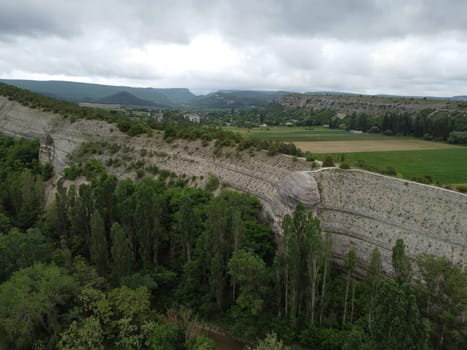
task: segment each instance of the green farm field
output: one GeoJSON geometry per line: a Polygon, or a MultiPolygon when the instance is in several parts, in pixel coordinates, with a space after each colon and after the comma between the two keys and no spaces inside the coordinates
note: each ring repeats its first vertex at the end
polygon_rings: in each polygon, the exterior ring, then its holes
{"type": "MultiPolygon", "coordinates": [[[[467,147],[462,148],[435,150],[401,151],[375,152],[360,152],[340,154],[330,154],[335,160],[344,155],[344,161],[354,167],[356,167],[364,160],[364,167],[368,169],[379,170],[383,170],[389,167],[393,168],[404,178],[409,179],[430,176],[436,184],[436,182],[443,184],[467,184],[467,147]]],[[[323,160],[326,155],[322,154],[315,154],[317,159],[323,160]]]]}
{"type": "Polygon", "coordinates": [[[267,138],[286,142],[329,141],[352,141],[375,140],[386,140],[389,138],[381,134],[353,134],[347,131],[338,129],[330,129],[326,127],[319,126],[307,127],[279,127],[257,128],[251,128],[251,129],[231,127],[226,128],[226,129],[256,138],[267,138]]]}
{"type": "Polygon", "coordinates": [[[387,136],[380,134],[353,134],[346,131],[315,126],[311,128],[299,127],[277,127],[245,129],[230,127],[226,129],[256,138],[266,138],[288,142],[294,142],[301,150],[311,152],[316,159],[323,160],[326,155],[331,155],[336,160],[344,155],[345,161],[353,167],[363,167],[369,170],[381,172],[390,167],[396,170],[399,175],[406,179],[431,177],[433,182],[446,185],[451,184],[467,184],[467,147],[452,145],[447,143],[427,141],[411,137],[401,137],[387,136]]]}

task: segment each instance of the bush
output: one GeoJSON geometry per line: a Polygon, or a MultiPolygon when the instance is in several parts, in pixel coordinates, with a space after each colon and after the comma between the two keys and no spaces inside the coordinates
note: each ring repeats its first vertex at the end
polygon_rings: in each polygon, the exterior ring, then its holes
{"type": "Polygon", "coordinates": [[[344,331],[340,331],[332,328],[305,328],[301,333],[299,337],[300,343],[308,347],[315,349],[341,349],[345,341],[346,335],[344,331]]]}
{"type": "Polygon", "coordinates": [[[392,136],[394,134],[392,130],[386,129],[388,130],[384,130],[383,133],[384,135],[388,136],[392,136]]]}
{"type": "Polygon", "coordinates": [[[193,344],[188,344],[188,349],[197,350],[215,350],[216,348],[214,341],[210,339],[205,336],[201,335],[196,338],[193,344]]]}
{"type": "Polygon", "coordinates": [[[120,145],[116,143],[112,143],[112,144],[108,146],[108,149],[111,154],[113,154],[117,153],[120,149],[120,145]]]}
{"type": "Polygon", "coordinates": [[[205,187],[205,190],[209,192],[213,192],[214,191],[218,188],[220,183],[217,177],[213,175],[210,175],[207,180],[205,187]]]}
{"type": "Polygon", "coordinates": [[[140,168],[139,167],[136,171],[136,174],[137,178],[141,178],[143,177],[145,173],[144,169],[140,168]]]}
{"type": "Polygon", "coordinates": [[[372,126],[369,130],[368,128],[368,133],[380,133],[380,128],[377,126],[372,126]]]}
{"type": "Polygon", "coordinates": [[[341,169],[350,169],[350,165],[347,163],[341,163],[340,166],[341,169]]]}
{"type": "Polygon", "coordinates": [[[449,133],[448,142],[454,144],[467,144],[467,131],[454,131],[449,133]]]}
{"type": "Polygon", "coordinates": [[[392,167],[388,166],[382,173],[390,176],[396,176],[397,174],[397,170],[392,167]]]}
{"type": "Polygon", "coordinates": [[[306,161],[313,162],[315,160],[311,153],[308,151],[307,150],[304,154],[304,156],[306,160],[306,161]]]}
{"type": "Polygon", "coordinates": [[[41,174],[43,178],[44,181],[46,181],[50,179],[53,175],[54,173],[54,169],[52,163],[48,162],[48,163],[43,164],[41,168],[41,174]]]}
{"type": "Polygon", "coordinates": [[[75,164],[71,164],[71,165],[65,168],[64,171],[64,178],[68,180],[74,180],[79,176],[81,175],[82,171],[81,167],[75,164]]]}
{"type": "Polygon", "coordinates": [[[326,157],[323,162],[323,167],[334,167],[335,165],[333,160],[331,156],[326,156],[326,157]]]}
{"type": "Polygon", "coordinates": [[[132,122],[130,127],[128,130],[128,135],[133,136],[134,136],[149,132],[151,130],[141,121],[137,120],[137,121],[132,122]]]}

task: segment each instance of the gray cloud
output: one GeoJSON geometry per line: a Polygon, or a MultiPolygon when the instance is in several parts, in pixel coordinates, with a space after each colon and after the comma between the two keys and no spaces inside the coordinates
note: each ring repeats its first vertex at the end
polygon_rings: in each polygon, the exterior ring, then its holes
{"type": "Polygon", "coordinates": [[[467,2],[460,0],[354,0],[350,1],[302,0],[287,1],[273,0],[185,0],[134,1],[118,0],[47,0],[4,1],[0,15],[0,76],[14,78],[42,77],[159,86],[185,86],[198,89],[243,88],[310,90],[326,89],[347,91],[445,95],[466,93],[467,25],[464,18],[467,11],[467,2]]]}

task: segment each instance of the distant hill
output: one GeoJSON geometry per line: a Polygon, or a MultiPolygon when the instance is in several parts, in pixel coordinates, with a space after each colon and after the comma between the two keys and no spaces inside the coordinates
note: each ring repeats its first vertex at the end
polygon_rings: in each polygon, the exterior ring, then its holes
{"type": "Polygon", "coordinates": [[[102,104],[115,104],[131,106],[157,106],[156,104],[150,101],[139,98],[130,93],[126,91],[123,91],[116,93],[100,99],[95,102],[102,104]]]}
{"type": "Polygon", "coordinates": [[[148,101],[156,105],[169,107],[188,104],[196,97],[188,89],[182,88],[159,89],[151,88],[140,88],[121,86],[115,86],[95,84],[61,81],[44,81],[22,80],[10,80],[0,79],[1,82],[23,88],[44,95],[75,102],[97,102],[102,99],[121,92],[127,92],[140,99],[148,101]]]}
{"type": "Polygon", "coordinates": [[[390,108],[385,105],[396,103],[390,99],[400,101],[401,105],[414,104],[408,100],[418,100],[417,106],[409,106],[408,109],[423,107],[427,108],[438,107],[442,101],[433,102],[437,100],[466,101],[467,96],[457,96],[450,98],[417,97],[382,95],[364,95],[345,92],[319,91],[300,94],[284,91],[227,90],[220,90],[206,95],[196,96],[187,88],[143,88],[62,81],[6,80],[0,78],[1,82],[23,88],[39,94],[73,102],[108,103],[132,106],[141,106],[163,108],[172,108],[200,110],[231,109],[240,109],[266,106],[273,102],[289,106],[302,106],[309,105],[315,108],[331,108],[325,101],[334,102],[339,106],[342,99],[349,100],[354,103],[365,104],[365,108],[357,108],[356,111],[371,112],[378,108],[390,108]],[[307,102],[321,97],[321,101],[317,104],[307,102]]]}
{"type": "Polygon", "coordinates": [[[220,91],[197,97],[192,101],[191,106],[194,108],[213,108],[220,109],[239,108],[262,107],[268,105],[276,98],[290,94],[290,92],[278,91],[261,91],[239,90],[220,90],[220,91]]]}

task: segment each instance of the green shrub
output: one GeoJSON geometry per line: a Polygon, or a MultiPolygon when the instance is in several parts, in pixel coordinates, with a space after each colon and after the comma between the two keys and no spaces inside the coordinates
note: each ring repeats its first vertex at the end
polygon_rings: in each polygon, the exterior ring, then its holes
{"type": "Polygon", "coordinates": [[[138,179],[142,178],[143,177],[145,173],[144,169],[140,168],[139,168],[137,169],[136,170],[136,175],[138,179]]]}
{"type": "Polygon", "coordinates": [[[334,167],[335,165],[333,160],[331,156],[326,156],[323,162],[323,167],[334,167]]]}
{"type": "Polygon", "coordinates": [[[382,172],[382,173],[390,176],[395,176],[397,175],[397,171],[393,167],[389,166],[383,171],[382,172]]]}
{"type": "Polygon", "coordinates": [[[220,183],[217,177],[213,175],[209,175],[209,176],[206,183],[205,188],[206,191],[212,192],[214,191],[219,187],[220,183]]]}
{"type": "Polygon", "coordinates": [[[315,160],[311,153],[312,152],[306,151],[304,154],[304,156],[306,160],[306,161],[313,162],[315,160]]]}
{"type": "Polygon", "coordinates": [[[49,162],[44,164],[41,167],[41,174],[43,178],[44,181],[46,181],[53,177],[54,171],[54,169],[52,163],[49,162]]]}
{"type": "Polygon", "coordinates": [[[341,163],[339,167],[342,169],[350,169],[350,165],[347,163],[341,163]]]}
{"type": "Polygon", "coordinates": [[[116,143],[113,143],[108,146],[109,153],[113,154],[117,153],[120,149],[120,145],[116,143]]]}

